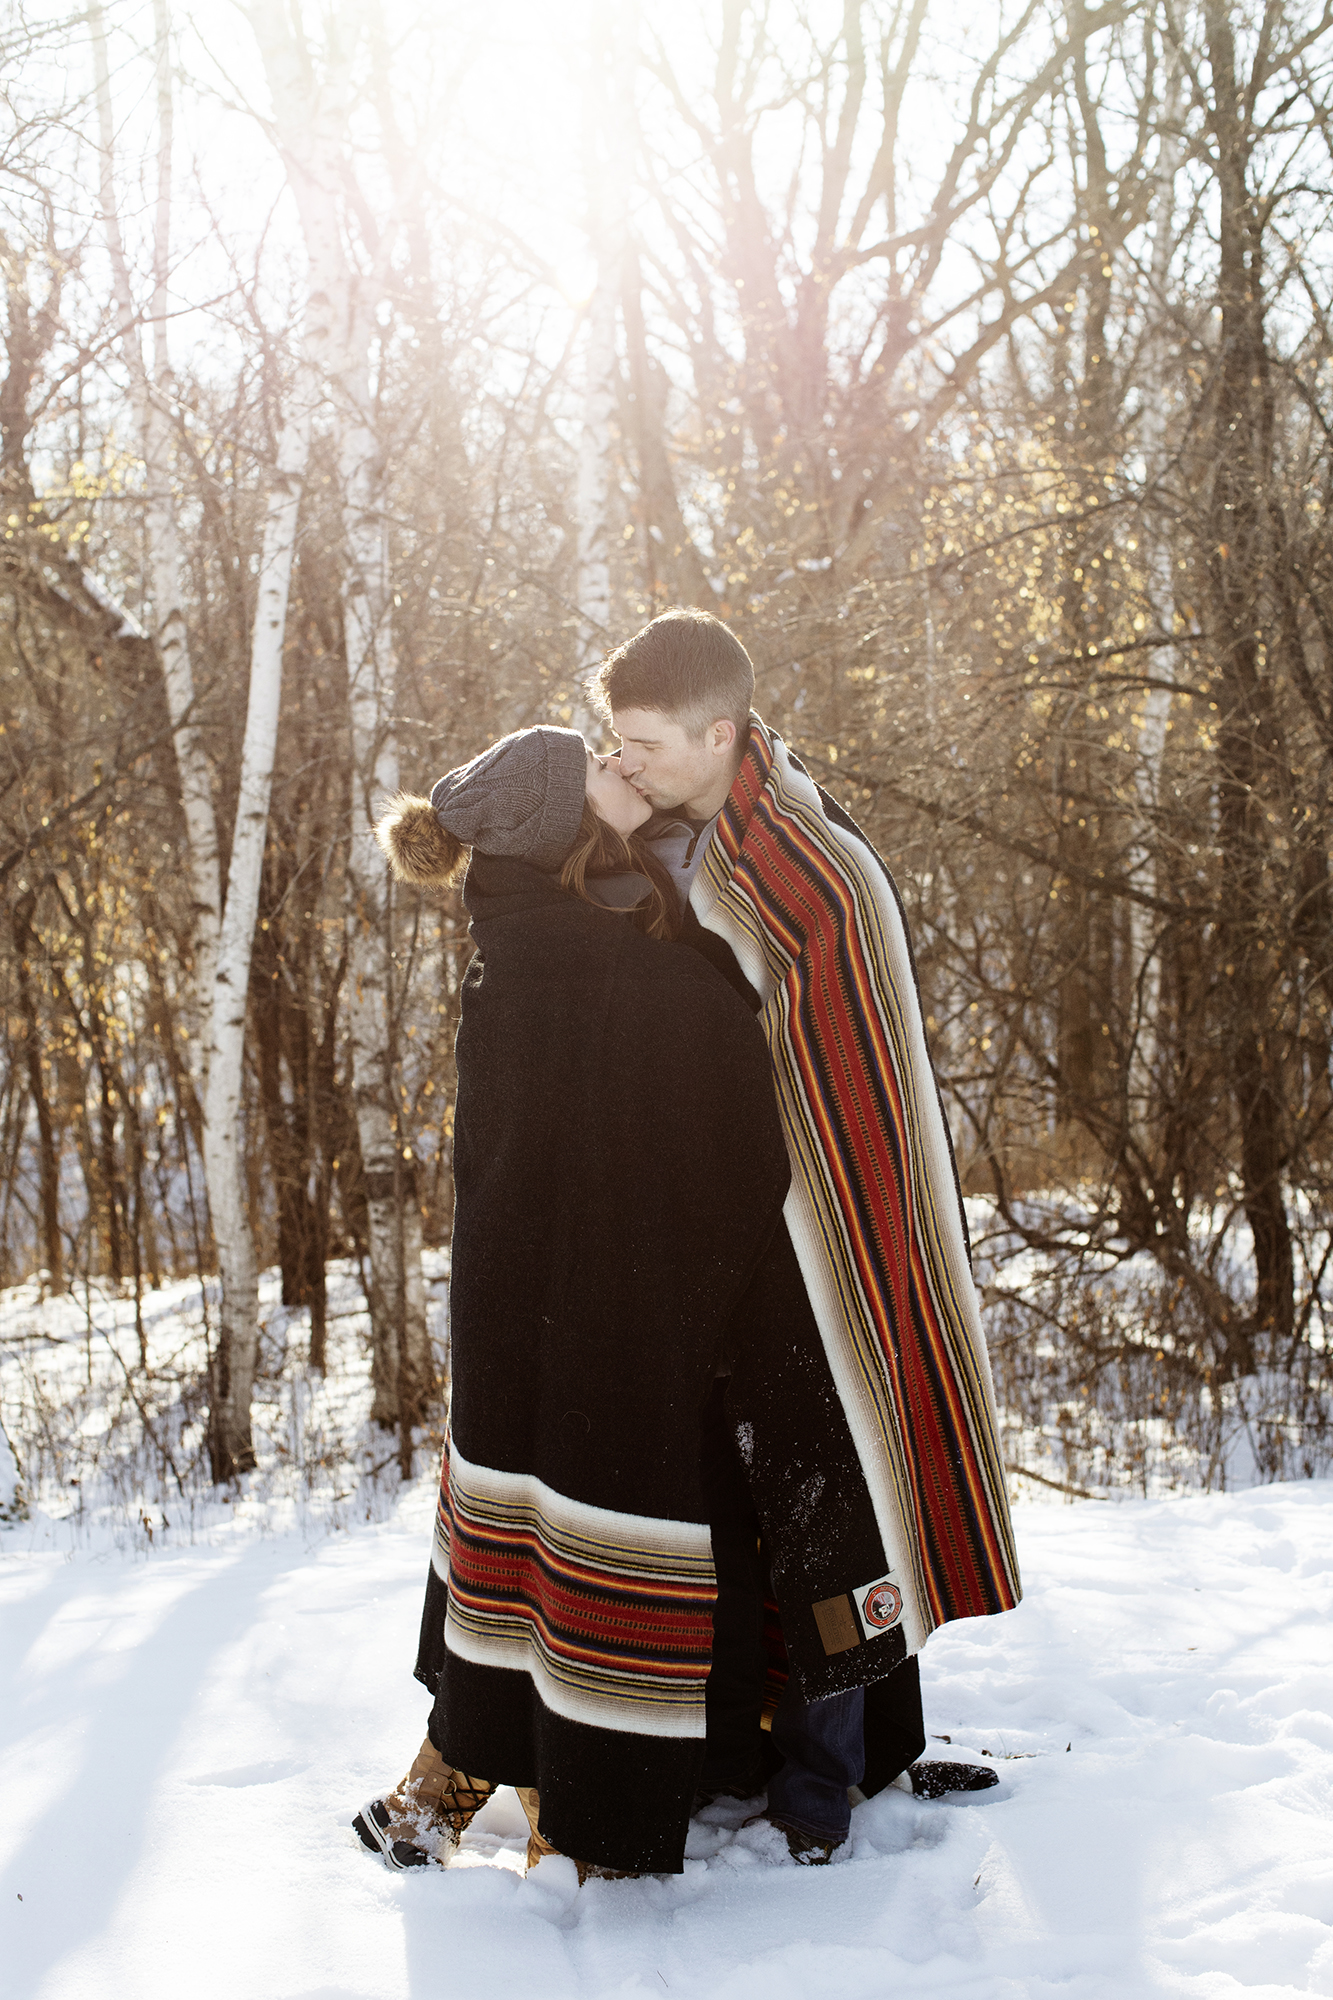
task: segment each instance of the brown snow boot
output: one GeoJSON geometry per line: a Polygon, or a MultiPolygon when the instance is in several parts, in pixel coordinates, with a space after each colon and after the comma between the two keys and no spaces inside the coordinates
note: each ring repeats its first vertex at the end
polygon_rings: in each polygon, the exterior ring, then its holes
{"type": "MultiPolygon", "coordinates": [[[[544,1837],[539,1828],[540,1799],[537,1789],[518,1787],[517,1792],[530,1828],[525,1868],[530,1872],[544,1857],[560,1854],[559,1850],[544,1837]]],[[[598,1864],[576,1860],[575,1865],[580,1887],[589,1879],[625,1880],[639,1878],[633,1871],[616,1871],[598,1864]]]]}
{"type": "Polygon", "coordinates": [[[544,1857],[560,1853],[539,1831],[539,1797],[537,1789],[532,1787],[517,1787],[516,1791],[529,1825],[530,1830],[526,1854],[526,1869],[531,1871],[544,1857]]]}
{"type": "Polygon", "coordinates": [[[395,1870],[427,1865],[432,1861],[447,1866],[469,1824],[494,1790],[488,1782],[453,1769],[426,1738],[406,1776],[390,1792],[367,1803],[351,1822],[363,1845],[395,1870]]]}

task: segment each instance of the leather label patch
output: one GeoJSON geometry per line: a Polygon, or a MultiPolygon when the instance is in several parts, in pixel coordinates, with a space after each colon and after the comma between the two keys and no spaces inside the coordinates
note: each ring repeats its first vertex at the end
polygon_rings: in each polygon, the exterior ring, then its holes
{"type": "Polygon", "coordinates": [[[862,1643],[862,1633],[849,1596],[843,1594],[813,1604],[813,1613],[826,1654],[834,1655],[862,1643]]]}

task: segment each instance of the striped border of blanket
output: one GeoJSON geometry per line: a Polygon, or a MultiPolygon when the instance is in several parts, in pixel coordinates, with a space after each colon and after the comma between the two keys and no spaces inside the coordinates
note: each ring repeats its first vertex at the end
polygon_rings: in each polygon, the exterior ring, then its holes
{"type": "Polygon", "coordinates": [[[476,1665],[526,1671],[548,1709],[569,1719],[633,1734],[678,1738],[704,1736],[704,1689],[710,1662],[715,1583],[707,1525],[616,1513],[573,1500],[535,1478],[474,1465],[446,1446],[431,1562],[449,1592],[444,1641],[450,1651],[476,1665]]]}

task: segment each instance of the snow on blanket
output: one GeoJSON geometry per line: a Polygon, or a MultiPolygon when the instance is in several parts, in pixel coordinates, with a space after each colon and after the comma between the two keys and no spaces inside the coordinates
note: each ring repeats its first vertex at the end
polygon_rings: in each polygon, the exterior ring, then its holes
{"type": "Polygon", "coordinates": [[[394,1518],[308,1546],[298,1535],[142,1555],[43,1555],[31,1526],[0,1537],[0,1721],[5,1786],[0,1991],[24,2000],[385,2000],[433,1994],[463,2000],[700,1996],[745,2000],[964,1995],[970,2000],[1333,1992],[1333,1485],[1325,1483],[1165,1501],[1020,1507],[1016,1523],[1029,1596],[1015,1613],[938,1632],[922,1657],[928,1721],[940,1755],[988,1753],[1003,1782],[982,1799],[920,1803],[897,1789],[855,1810],[851,1843],[830,1869],[797,1869],[768,1828],[740,1829],[741,1809],[712,1808],[695,1823],[684,1877],[576,1886],[572,1863],[552,1859],[522,1879],[522,1822],[512,1793],[491,1801],[452,1870],[393,1876],[360,1850],[346,1826],[353,1809],[400,1773],[422,1735],[426,1697],[410,1679],[432,1499],[428,1478],[409,1490],[394,1518]]]}

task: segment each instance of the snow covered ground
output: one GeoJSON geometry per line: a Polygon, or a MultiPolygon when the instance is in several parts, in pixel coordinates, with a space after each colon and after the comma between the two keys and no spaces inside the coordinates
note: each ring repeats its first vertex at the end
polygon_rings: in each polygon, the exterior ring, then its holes
{"type": "Polygon", "coordinates": [[[624,2000],[641,1995],[766,2000],[955,1995],[972,2000],[1087,2000],[1134,1995],[1333,1994],[1333,1484],[1323,1482],[1165,1501],[1022,1506],[1017,1513],[1027,1599],[1014,1615],[951,1627],[931,1640],[923,1664],[929,1729],[997,1762],[1002,1784],[975,1803],[920,1803],[896,1790],[856,1809],[850,1846],[830,1869],[799,1870],[767,1829],[737,1830],[740,1813],[714,1808],[696,1823],[684,1877],[576,1886],[571,1863],[556,1859],[521,1877],[522,1821],[512,1793],[491,1802],[452,1870],[395,1877],[361,1851],[346,1823],[363,1799],[399,1775],[422,1736],[426,1697],[410,1678],[434,1481],[423,1477],[382,1517],[314,1537],[298,1523],[279,1535],[213,1528],[197,1546],[56,1546],[39,1517],[0,1532],[1,1988],[7,2000],[502,2000],[624,2000]]]}

